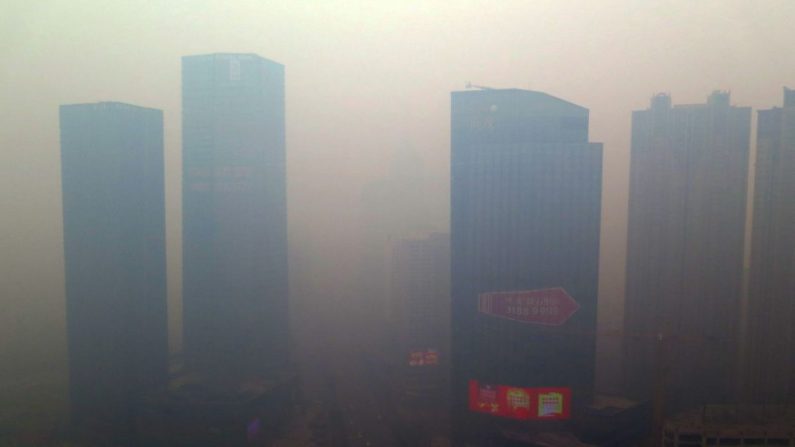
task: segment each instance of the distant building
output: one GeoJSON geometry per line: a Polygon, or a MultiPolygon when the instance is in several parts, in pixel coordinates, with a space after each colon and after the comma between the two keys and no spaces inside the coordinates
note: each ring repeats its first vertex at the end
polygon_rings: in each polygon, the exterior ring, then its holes
{"type": "Polygon", "coordinates": [[[358,285],[357,297],[360,301],[358,307],[366,310],[372,323],[376,325],[376,335],[386,320],[388,303],[390,243],[397,240],[427,229],[430,220],[427,193],[427,182],[421,157],[409,144],[394,153],[386,175],[364,185],[360,196],[357,237],[360,243],[358,270],[356,281],[358,285]]]}
{"type": "Polygon", "coordinates": [[[449,234],[432,233],[426,236],[400,239],[392,243],[389,314],[395,350],[394,355],[403,399],[409,401],[441,403],[446,395],[447,380],[450,362],[449,340],[450,290],[450,259],[449,234]]]}
{"type": "Polygon", "coordinates": [[[795,403],[795,302],[795,90],[785,89],[783,107],[759,111],[758,119],[755,191],[747,322],[747,339],[745,359],[747,400],[760,403],[795,403]]]}
{"type": "Polygon", "coordinates": [[[148,392],[166,386],[168,369],[163,138],[163,113],[159,110],[112,102],[60,106],[60,114],[67,333],[69,358],[69,388],[72,419],[78,423],[110,423],[114,431],[122,431],[132,423],[132,412],[136,401],[148,392]]]}
{"type": "Polygon", "coordinates": [[[451,203],[451,250],[452,402],[453,432],[456,445],[509,432],[560,429],[572,415],[572,408],[589,403],[593,393],[601,201],[602,145],[588,142],[588,109],[543,93],[514,89],[452,92],[451,203]],[[568,293],[574,301],[562,299],[568,293]]]}
{"type": "Polygon", "coordinates": [[[420,233],[415,236],[395,240],[390,244],[389,279],[388,333],[392,342],[387,344],[387,369],[391,374],[391,401],[386,404],[394,409],[396,429],[402,433],[406,442],[417,444],[441,436],[449,436],[450,340],[450,259],[449,233],[420,233]]]}
{"type": "Polygon", "coordinates": [[[212,54],[182,57],[183,145],[183,302],[184,350],[187,367],[212,379],[236,379],[258,376],[285,365],[288,360],[288,290],[287,263],[284,66],[253,54],[212,54]]]}
{"type": "Polygon", "coordinates": [[[736,385],[740,304],[742,285],[750,125],[750,108],[731,106],[729,93],[716,92],[710,95],[706,104],[672,106],[670,96],[661,94],[653,97],[650,109],[633,112],[631,154],[625,314],[625,378],[630,396],[641,399],[650,398],[658,376],[664,374],[667,409],[672,411],[704,404],[730,402],[736,385]]]}

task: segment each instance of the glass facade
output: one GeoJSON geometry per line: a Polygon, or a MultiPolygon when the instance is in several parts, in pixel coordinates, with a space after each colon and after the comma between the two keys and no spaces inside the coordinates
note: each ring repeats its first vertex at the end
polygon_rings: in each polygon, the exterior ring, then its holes
{"type": "Polygon", "coordinates": [[[453,392],[454,433],[460,440],[468,434],[495,431],[495,418],[467,411],[469,381],[521,388],[570,388],[573,405],[589,402],[593,389],[601,200],[602,145],[588,142],[588,110],[540,92],[517,90],[484,90],[452,93],[451,214],[453,392]],[[580,308],[558,327],[510,320],[479,311],[480,294],[541,290],[562,287],[580,308]]]}
{"type": "Polygon", "coordinates": [[[286,363],[288,355],[288,312],[284,84],[284,66],[252,54],[212,54],[184,57],[182,61],[183,135],[183,302],[184,350],[188,367],[213,378],[248,377],[257,376],[286,363]]]}
{"type": "Polygon", "coordinates": [[[127,425],[136,401],[145,393],[165,385],[168,369],[163,142],[163,116],[161,111],[118,103],[61,105],[60,114],[67,324],[71,413],[75,422],[104,420],[127,425]]]}

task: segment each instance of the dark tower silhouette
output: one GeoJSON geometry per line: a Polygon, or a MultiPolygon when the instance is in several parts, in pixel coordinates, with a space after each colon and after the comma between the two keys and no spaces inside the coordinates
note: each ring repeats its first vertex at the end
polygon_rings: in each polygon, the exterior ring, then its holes
{"type": "Polygon", "coordinates": [[[132,424],[135,405],[143,395],[166,384],[168,368],[163,141],[163,116],[161,111],[121,103],[106,102],[93,104],[63,105],[60,110],[67,332],[69,356],[69,385],[72,420],[77,423],[111,425],[115,431],[125,432],[132,424]]]}
{"type": "Polygon", "coordinates": [[[288,360],[288,289],[287,266],[284,66],[253,54],[210,54],[182,58],[183,138],[183,298],[184,349],[187,367],[206,375],[208,379],[235,380],[265,374],[273,368],[283,367],[288,360]]]}
{"type": "Polygon", "coordinates": [[[648,110],[633,112],[627,257],[625,327],[626,381],[630,394],[637,398],[651,398],[655,378],[665,374],[667,410],[674,411],[701,404],[730,401],[735,386],[745,230],[750,120],[750,108],[731,106],[728,92],[716,92],[710,95],[706,104],[672,106],[669,95],[655,95],[648,110]],[[668,346],[663,359],[655,346],[655,334],[662,334],[668,346]]]}
{"type": "Polygon", "coordinates": [[[747,321],[747,340],[745,357],[747,401],[761,403],[795,403],[795,323],[795,223],[795,122],[795,91],[784,88],[784,106],[759,111],[758,120],[755,192],[747,321]]]}
{"type": "Polygon", "coordinates": [[[501,432],[558,429],[565,424],[571,407],[590,402],[594,378],[596,317],[601,200],[602,145],[588,142],[588,109],[543,93],[513,89],[452,92],[451,203],[451,254],[452,398],[453,435],[457,446],[477,438],[496,436],[501,432]],[[580,309],[557,326],[521,321],[530,314],[563,311],[543,291],[564,289],[578,304],[580,309]],[[506,311],[522,314],[496,316],[483,307],[485,300],[503,293],[521,295],[529,290],[534,293],[512,301],[506,311]],[[543,396],[562,398],[562,392],[569,397],[546,409],[543,396]]]}

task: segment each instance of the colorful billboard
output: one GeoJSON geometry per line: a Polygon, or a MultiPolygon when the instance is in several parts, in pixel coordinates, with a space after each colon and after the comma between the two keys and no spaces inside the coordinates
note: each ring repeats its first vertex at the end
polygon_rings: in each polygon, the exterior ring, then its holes
{"type": "Polygon", "coordinates": [[[478,308],[479,312],[490,315],[522,322],[553,326],[563,325],[581,306],[561,287],[550,288],[524,291],[511,291],[482,293],[479,295],[478,308]]]}
{"type": "Polygon", "coordinates": [[[409,357],[409,366],[415,366],[438,365],[438,352],[433,349],[429,349],[422,351],[411,351],[409,357]]]}
{"type": "Polygon", "coordinates": [[[470,411],[489,414],[500,417],[524,420],[560,420],[569,418],[571,410],[571,389],[564,387],[546,387],[536,388],[516,387],[481,383],[475,380],[469,380],[469,407],[470,411]]]}

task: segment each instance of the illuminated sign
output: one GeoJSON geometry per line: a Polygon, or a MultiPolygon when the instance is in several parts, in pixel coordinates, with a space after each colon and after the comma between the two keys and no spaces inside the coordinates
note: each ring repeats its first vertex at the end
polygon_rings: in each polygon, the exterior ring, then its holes
{"type": "Polygon", "coordinates": [[[438,352],[433,349],[428,349],[424,351],[411,351],[409,354],[409,366],[417,366],[438,365],[438,352]]]}
{"type": "Polygon", "coordinates": [[[549,387],[535,388],[517,387],[480,383],[475,380],[469,380],[469,407],[470,411],[489,414],[500,417],[524,420],[553,420],[566,419],[570,418],[571,400],[571,389],[563,387],[549,387]]]}
{"type": "Polygon", "coordinates": [[[522,322],[539,324],[551,326],[558,326],[564,324],[580,307],[576,301],[561,287],[522,291],[491,292],[479,294],[478,307],[479,312],[490,315],[522,322]]]}
{"type": "Polygon", "coordinates": [[[552,391],[552,392],[538,394],[538,406],[537,413],[539,417],[553,416],[563,414],[564,402],[563,394],[561,393],[552,391]]]}

